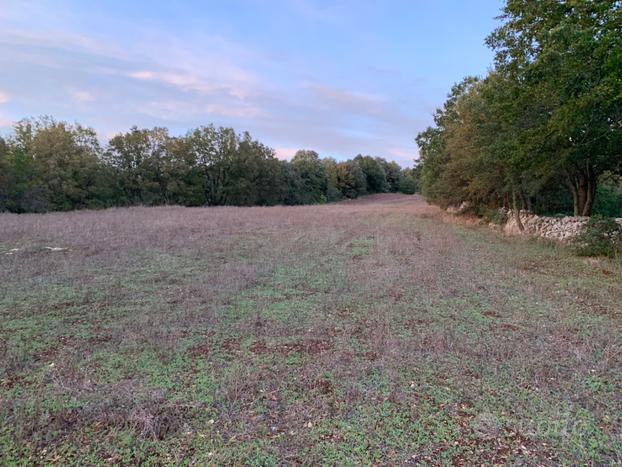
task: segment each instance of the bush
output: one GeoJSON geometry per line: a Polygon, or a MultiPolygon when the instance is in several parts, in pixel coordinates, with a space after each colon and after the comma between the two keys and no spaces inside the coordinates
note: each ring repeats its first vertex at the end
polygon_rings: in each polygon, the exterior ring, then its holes
{"type": "Polygon", "coordinates": [[[419,192],[419,185],[417,176],[416,169],[403,169],[399,175],[398,187],[398,191],[404,194],[414,194],[419,192]]]}
{"type": "Polygon", "coordinates": [[[622,227],[612,219],[599,216],[592,216],[581,233],[572,242],[572,246],[575,252],[581,256],[597,256],[620,257],[622,254],[622,227]]]}
{"type": "Polygon", "coordinates": [[[607,217],[622,217],[622,182],[608,181],[598,186],[595,202],[593,209],[593,213],[607,217]]]}
{"type": "Polygon", "coordinates": [[[504,210],[498,208],[496,209],[487,209],[483,214],[484,219],[491,223],[498,225],[503,225],[507,222],[508,218],[508,212],[504,210]]]}

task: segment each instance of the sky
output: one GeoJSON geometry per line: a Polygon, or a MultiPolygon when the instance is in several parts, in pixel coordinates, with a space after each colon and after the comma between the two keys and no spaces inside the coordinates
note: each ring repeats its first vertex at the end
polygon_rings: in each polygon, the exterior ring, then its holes
{"type": "Polygon", "coordinates": [[[103,140],[132,127],[168,126],[172,134],[184,134],[188,129],[211,123],[250,132],[253,137],[274,148],[279,158],[287,159],[301,148],[316,150],[322,157],[345,159],[361,154],[377,155],[409,167],[418,155],[414,136],[432,123],[432,112],[442,104],[451,85],[468,75],[484,76],[492,63],[492,52],[484,45],[485,38],[498,24],[501,0],[333,0],[156,0],[146,1],[2,0],[0,11],[0,133],[8,134],[13,123],[21,118],[45,115],[95,128],[103,140]]]}

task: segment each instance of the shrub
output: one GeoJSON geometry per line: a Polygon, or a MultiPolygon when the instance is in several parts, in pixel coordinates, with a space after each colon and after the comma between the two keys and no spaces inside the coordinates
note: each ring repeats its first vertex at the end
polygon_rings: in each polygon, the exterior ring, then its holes
{"type": "Polygon", "coordinates": [[[488,222],[493,223],[497,225],[503,225],[507,222],[508,218],[508,211],[500,209],[496,209],[488,209],[484,212],[483,216],[488,222]]]}
{"type": "Polygon", "coordinates": [[[612,219],[599,216],[592,216],[582,231],[572,242],[572,246],[576,253],[581,256],[600,256],[619,257],[622,253],[622,227],[612,219]]]}
{"type": "Polygon", "coordinates": [[[598,186],[597,193],[593,210],[593,214],[597,214],[608,217],[622,217],[622,182],[610,180],[598,186]]]}

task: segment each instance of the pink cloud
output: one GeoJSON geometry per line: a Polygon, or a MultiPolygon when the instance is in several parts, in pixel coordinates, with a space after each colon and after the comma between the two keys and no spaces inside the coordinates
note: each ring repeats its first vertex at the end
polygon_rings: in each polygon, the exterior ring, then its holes
{"type": "Polygon", "coordinates": [[[275,151],[276,157],[281,160],[288,160],[292,159],[295,154],[298,150],[300,148],[282,147],[278,147],[273,149],[275,149],[275,151]]]}
{"type": "Polygon", "coordinates": [[[4,128],[8,128],[12,127],[15,123],[15,121],[11,119],[0,116],[0,127],[4,128]]]}

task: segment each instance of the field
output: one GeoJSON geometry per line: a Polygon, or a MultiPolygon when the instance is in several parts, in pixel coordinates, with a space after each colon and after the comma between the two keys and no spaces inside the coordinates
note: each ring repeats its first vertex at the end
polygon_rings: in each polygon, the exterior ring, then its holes
{"type": "Polygon", "coordinates": [[[567,464],[622,462],[622,267],[615,261],[574,257],[564,248],[524,239],[507,238],[487,228],[446,222],[442,213],[416,196],[378,195],[355,201],[319,206],[254,208],[135,208],[34,215],[0,214],[0,463],[5,464],[302,464],[465,464],[480,463],[567,464]]]}

